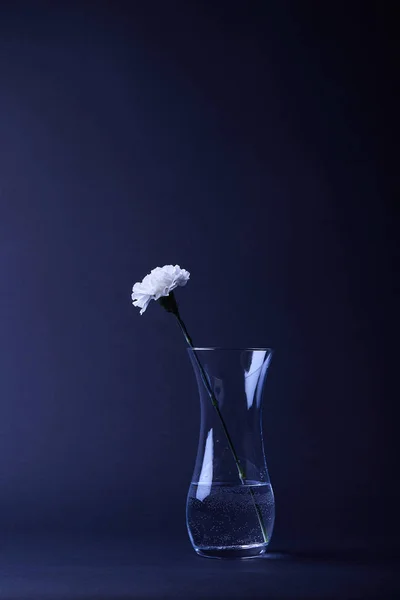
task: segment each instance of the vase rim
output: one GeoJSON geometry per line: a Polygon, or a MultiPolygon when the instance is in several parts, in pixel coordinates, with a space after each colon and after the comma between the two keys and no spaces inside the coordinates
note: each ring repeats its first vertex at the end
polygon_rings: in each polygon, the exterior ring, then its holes
{"type": "Polygon", "coordinates": [[[186,349],[190,352],[193,351],[213,351],[217,350],[232,351],[267,351],[271,353],[274,351],[271,347],[229,347],[217,346],[215,347],[190,347],[186,349]]]}

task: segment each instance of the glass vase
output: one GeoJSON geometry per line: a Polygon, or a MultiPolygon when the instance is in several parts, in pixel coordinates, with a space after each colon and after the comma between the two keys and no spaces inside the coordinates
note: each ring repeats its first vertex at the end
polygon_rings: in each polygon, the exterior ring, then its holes
{"type": "Polygon", "coordinates": [[[188,350],[195,372],[199,390],[201,409],[200,434],[194,471],[187,498],[186,519],[189,536],[194,549],[201,556],[217,558],[250,558],[264,554],[270,541],[274,524],[275,508],[273,491],[270,483],[264,451],[262,428],[262,405],[264,385],[273,350],[267,348],[247,349],[203,348],[189,348],[188,350]]]}

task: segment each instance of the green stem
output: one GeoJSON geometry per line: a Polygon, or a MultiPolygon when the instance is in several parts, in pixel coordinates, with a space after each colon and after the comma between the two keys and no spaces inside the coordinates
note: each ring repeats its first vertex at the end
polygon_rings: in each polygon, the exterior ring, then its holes
{"type": "MultiPolygon", "coordinates": [[[[188,344],[191,348],[200,373],[201,378],[219,418],[238,471],[239,478],[242,484],[245,485],[245,474],[242,468],[224,419],[220,410],[218,404],[203,366],[200,361],[191,338],[176,306],[176,310],[172,311],[176,317],[179,325],[188,344]]],[[[268,535],[266,531],[261,511],[254,495],[253,488],[249,487],[249,491],[252,497],[265,544],[268,543],[268,535]]]]}

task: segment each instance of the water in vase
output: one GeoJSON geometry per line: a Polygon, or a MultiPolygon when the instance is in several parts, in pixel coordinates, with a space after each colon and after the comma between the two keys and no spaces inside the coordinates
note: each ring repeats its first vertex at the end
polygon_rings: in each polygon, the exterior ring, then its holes
{"type": "Polygon", "coordinates": [[[236,485],[219,483],[211,486],[207,484],[191,484],[188,495],[187,504],[187,523],[195,549],[205,555],[219,549],[230,549],[232,555],[238,555],[243,549],[247,554],[252,548],[254,553],[262,553],[268,543],[264,539],[255,507],[255,501],[259,508],[269,541],[273,528],[275,512],[274,498],[271,485],[267,483],[252,482],[247,484],[236,485]]]}

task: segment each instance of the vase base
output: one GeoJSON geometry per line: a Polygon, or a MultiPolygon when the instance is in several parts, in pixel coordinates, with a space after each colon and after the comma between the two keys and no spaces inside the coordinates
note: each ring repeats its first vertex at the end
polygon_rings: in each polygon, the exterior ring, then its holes
{"type": "Polygon", "coordinates": [[[254,544],[250,545],[221,547],[198,547],[194,546],[194,549],[198,555],[208,558],[223,559],[243,559],[256,558],[266,553],[267,549],[267,544],[254,544]]]}

